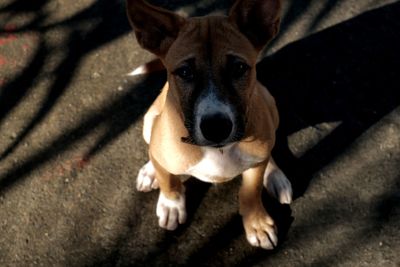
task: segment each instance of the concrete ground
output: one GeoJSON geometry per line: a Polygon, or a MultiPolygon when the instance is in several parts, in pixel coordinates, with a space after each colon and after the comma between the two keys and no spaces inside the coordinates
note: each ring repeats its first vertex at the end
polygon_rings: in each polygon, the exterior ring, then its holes
{"type": "MultiPolygon", "coordinates": [[[[139,48],[127,22],[122,1],[96,0],[1,0],[0,8],[0,266],[169,266],[186,265],[197,266],[400,266],[400,1],[386,0],[343,0],[285,1],[281,32],[266,51],[258,69],[260,79],[276,97],[281,115],[281,125],[274,153],[277,161],[292,181],[296,198],[291,206],[282,206],[265,196],[265,205],[278,223],[281,245],[272,252],[249,247],[237,211],[237,194],[240,178],[226,184],[215,186],[191,180],[187,181],[188,222],[176,231],[168,232],[158,228],[155,212],[157,192],[139,193],[135,190],[135,179],[140,166],[147,161],[146,147],[141,136],[142,116],[165,81],[165,74],[131,78],[125,75],[135,67],[151,59],[151,55],[139,48]]],[[[232,1],[158,1],[152,2],[189,15],[201,15],[228,8],[232,1]]]]}

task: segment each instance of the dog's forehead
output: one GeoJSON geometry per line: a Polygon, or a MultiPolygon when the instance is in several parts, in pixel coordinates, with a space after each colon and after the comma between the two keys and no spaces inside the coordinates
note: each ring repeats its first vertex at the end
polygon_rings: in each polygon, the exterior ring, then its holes
{"type": "Polygon", "coordinates": [[[223,57],[229,54],[240,56],[251,64],[255,63],[257,57],[257,53],[249,41],[234,25],[230,23],[227,17],[221,16],[208,16],[204,17],[200,17],[190,18],[180,32],[176,40],[169,50],[166,56],[166,63],[176,64],[189,58],[208,59],[212,59],[223,60],[223,57]]]}

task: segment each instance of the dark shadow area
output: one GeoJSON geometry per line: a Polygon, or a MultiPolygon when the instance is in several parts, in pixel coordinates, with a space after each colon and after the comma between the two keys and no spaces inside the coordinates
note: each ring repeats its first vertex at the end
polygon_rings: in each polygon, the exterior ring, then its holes
{"type": "MultiPolygon", "coordinates": [[[[356,229],[348,236],[340,242],[340,246],[337,246],[322,257],[317,257],[312,264],[299,266],[311,266],[315,267],[324,266],[343,266],[354,253],[359,253],[354,249],[369,245],[368,243],[360,244],[360,240],[364,240],[368,239],[368,242],[375,243],[379,243],[383,229],[389,226],[393,228],[398,222],[400,218],[400,210],[397,205],[400,203],[400,196],[388,194],[381,197],[376,206],[376,211],[372,212],[365,225],[360,229],[356,229]]],[[[329,235],[331,230],[339,225],[349,223],[349,221],[354,220],[357,216],[361,216],[362,211],[370,208],[371,203],[361,201],[357,201],[357,211],[352,211],[348,210],[344,212],[338,203],[342,202],[345,197],[345,192],[343,195],[339,194],[333,201],[324,204],[324,209],[313,208],[310,218],[322,218],[324,220],[316,219],[314,226],[313,231],[317,233],[323,240],[325,235],[329,235]]],[[[257,266],[264,261],[268,261],[268,257],[276,253],[282,253],[279,249],[269,252],[258,250],[237,261],[234,266],[257,266]]],[[[303,225],[297,225],[297,229],[302,229],[303,225]]]]}
{"type": "Polygon", "coordinates": [[[27,177],[29,173],[63,151],[67,150],[74,143],[84,138],[100,125],[107,123],[112,127],[116,125],[110,122],[121,114],[126,115],[119,118],[118,127],[110,128],[110,133],[104,139],[109,140],[111,134],[117,136],[121,133],[121,129],[125,129],[139,118],[144,112],[155,98],[158,92],[157,90],[149,90],[147,86],[152,86],[152,88],[159,88],[165,82],[163,77],[151,75],[134,87],[127,93],[103,108],[100,112],[93,114],[83,121],[78,125],[51,143],[44,149],[39,151],[33,156],[27,159],[21,164],[4,175],[0,176],[0,193],[5,191],[16,182],[20,179],[27,177]]]}
{"type": "MultiPolygon", "coordinates": [[[[287,10],[285,14],[283,14],[280,27],[280,32],[286,32],[289,28],[291,26],[299,19],[300,19],[301,15],[305,13],[310,7],[312,3],[312,1],[291,1],[287,4],[289,5],[287,10]]],[[[273,42],[277,40],[272,40],[272,42],[273,42]]],[[[276,37],[279,38],[279,35],[276,37]]]]}
{"type": "MultiPolygon", "coordinates": [[[[19,103],[31,88],[36,80],[36,77],[40,75],[41,69],[45,63],[46,57],[49,52],[43,41],[41,41],[32,59],[29,63],[18,76],[14,78],[1,88],[0,93],[0,123],[2,122],[10,110],[19,103]]],[[[41,11],[47,2],[47,0],[42,0],[40,1],[35,1],[27,3],[24,1],[15,1],[0,10],[0,15],[4,16],[0,22],[0,38],[7,38],[12,33],[19,32],[19,29],[14,25],[12,25],[12,30],[6,28],[11,26],[8,24],[12,17],[22,13],[28,13],[36,11],[37,13],[34,18],[30,21],[29,26],[25,26],[23,27],[31,28],[36,26],[47,17],[41,11]]],[[[0,161],[2,157],[0,154],[0,161]]]]}
{"type": "Polygon", "coordinates": [[[167,9],[172,10],[176,10],[182,7],[192,6],[195,7],[192,12],[188,16],[203,16],[213,12],[220,11],[225,14],[233,4],[235,0],[219,1],[212,1],[190,0],[187,1],[183,0],[175,1],[155,0],[151,0],[147,2],[154,4],[152,5],[160,6],[167,9]]]}
{"type": "Polygon", "coordinates": [[[144,91],[137,93],[137,88],[132,89],[128,98],[121,98],[121,102],[117,104],[115,111],[117,111],[107,115],[107,119],[103,121],[108,130],[99,138],[93,146],[86,154],[85,158],[90,158],[98,153],[109,144],[128,129],[146,111],[157,96],[166,81],[166,72],[159,72],[148,76],[139,87],[144,91]]]}
{"type": "Polygon", "coordinates": [[[309,31],[311,32],[314,31],[320,22],[329,15],[330,15],[333,10],[337,5],[339,1],[340,0],[326,0],[326,2],[323,8],[317,16],[313,19],[312,23],[309,27],[309,31]]]}
{"type": "MultiPolygon", "coordinates": [[[[379,215],[379,217],[382,221],[387,222],[396,217],[400,218],[400,190],[394,193],[390,192],[389,194],[385,195],[383,199],[376,207],[376,211],[379,215]]],[[[400,189],[400,175],[397,179],[398,183],[396,188],[400,189]]]]}
{"type": "MultiPolygon", "coordinates": [[[[5,119],[7,114],[19,103],[28,92],[31,88],[37,76],[40,74],[41,68],[45,62],[46,56],[48,52],[44,45],[40,44],[33,58],[29,63],[27,67],[23,70],[19,76],[11,81],[1,88],[0,95],[0,123],[5,119]]],[[[0,160],[3,158],[2,153],[0,154],[0,160]]]]}
{"type": "Polygon", "coordinates": [[[400,91],[398,85],[400,55],[399,51],[400,43],[400,24],[396,17],[400,9],[400,3],[396,3],[366,13],[287,46],[258,64],[259,80],[268,87],[275,98],[280,112],[281,124],[278,133],[278,142],[274,151],[276,159],[293,183],[296,197],[301,196],[305,191],[313,174],[345,150],[347,146],[371,126],[395,108],[400,105],[400,91]],[[324,122],[342,122],[334,131],[300,158],[295,158],[288,149],[287,136],[300,130],[324,122]]]}
{"type": "MultiPolygon", "coordinates": [[[[96,262],[91,266],[175,266],[229,266],[232,262],[231,258],[223,256],[231,248],[233,240],[240,240],[240,246],[243,246],[244,253],[241,253],[245,259],[248,252],[253,252],[256,259],[277,253],[280,247],[285,240],[288,231],[293,220],[291,216],[291,210],[289,205],[282,205],[276,200],[268,196],[266,192],[263,192],[263,200],[268,212],[275,220],[278,230],[279,245],[277,249],[273,251],[268,251],[258,248],[253,248],[247,243],[242,222],[242,217],[237,213],[231,216],[213,235],[200,236],[205,239],[199,242],[207,244],[199,247],[191,253],[176,254],[176,256],[170,256],[176,253],[181,241],[188,242],[186,236],[189,231],[195,231],[192,227],[193,218],[198,209],[210,188],[210,184],[205,183],[195,179],[190,179],[185,183],[186,187],[187,205],[188,217],[186,223],[179,226],[177,230],[173,231],[159,230],[156,238],[157,242],[144,254],[138,251],[134,253],[131,251],[127,252],[125,246],[132,247],[132,243],[135,238],[125,238],[123,242],[118,242],[119,248],[115,246],[115,251],[108,257],[104,260],[96,262]]],[[[226,197],[235,198],[238,192],[240,181],[237,180],[223,186],[220,193],[224,198],[219,200],[215,204],[219,203],[223,204],[227,200],[226,197]]],[[[140,194],[135,197],[136,202],[149,201],[149,195],[145,194],[140,194]]],[[[129,233],[133,233],[138,225],[146,222],[140,222],[142,219],[136,219],[136,223],[132,223],[129,233]]],[[[149,218],[155,217],[154,209],[147,210],[149,218]]],[[[217,226],[221,224],[211,221],[207,221],[208,224],[217,226]]],[[[216,213],[215,220],[221,220],[216,213]]],[[[158,191],[153,193],[158,196],[158,191]]]]}
{"type": "Polygon", "coordinates": [[[224,259],[219,259],[217,254],[223,250],[227,250],[233,240],[241,236],[244,230],[242,224],[242,217],[238,214],[233,216],[230,221],[226,224],[224,226],[219,232],[212,236],[208,237],[207,245],[200,248],[188,258],[186,265],[189,266],[201,266],[199,265],[208,266],[212,266],[212,263],[215,259],[219,262],[224,262],[224,259]]]}
{"type": "MultiPolygon", "coordinates": [[[[4,12],[5,14],[14,15],[30,13],[34,13],[35,17],[31,22],[25,25],[17,26],[12,32],[15,34],[21,34],[25,32],[33,32],[41,38],[43,34],[50,30],[63,26],[67,26],[71,31],[67,40],[62,46],[54,47],[47,47],[43,43],[37,50],[30,65],[2,89],[0,104],[0,122],[15,105],[16,107],[30,89],[33,84],[38,81],[39,74],[43,71],[44,64],[48,58],[48,53],[61,51],[67,55],[63,61],[57,67],[52,74],[56,78],[48,90],[46,98],[43,104],[31,120],[14,140],[4,151],[0,151],[0,161],[10,155],[21,142],[26,138],[54,107],[60,97],[64,94],[84,56],[99,47],[130,31],[125,14],[124,5],[107,1],[98,1],[70,18],[54,24],[42,26],[41,22],[46,19],[47,15],[44,10],[45,4],[49,1],[40,1],[26,5],[25,1],[15,1],[8,6],[1,10],[0,14],[4,12]],[[81,26],[90,21],[96,26],[89,29],[81,26]],[[116,15],[108,17],[109,11],[116,15]]],[[[8,22],[6,20],[3,26],[8,22]]]]}
{"type": "Polygon", "coordinates": [[[291,215],[291,210],[289,205],[281,205],[276,199],[270,198],[264,190],[263,195],[263,202],[267,211],[273,218],[277,227],[278,235],[278,245],[276,249],[272,251],[266,251],[260,248],[251,248],[246,239],[242,221],[242,217],[238,213],[227,223],[224,226],[218,233],[212,236],[208,237],[207,245],[200,248],[194,253],[190,255],[186,264],[188,266],[215,266],[215,262],[218,262],[217,266],[228,266],[232,263],[230,259],[222,259],[220,252],[229,250],[229,249],[235,239],[242,237],[243,246],[248,246],[245,250],[250,249],[254,253],[250,258],[244,255],[243,259],[245,263],[243,266],[253,266],[251,265],[247,265],[255,259],[267,257],[278,252],[280,247],[284,241],[293,219],[291,215]]]}
{"type": "MultiPolygon", "coordinates": [[[[30,13],[35,14],[34,18],[27,23],[22,27],[25,29],[31,29],[39,27],[42,22],[46,19],[47,15],[44,11],[44,9],[49,0],[43,0],[31,1],[27,2],[22,0],[16,0],[11,3],[0,10],[0,14],[4,16],[1,21],[0,28],[4,29],[4,26],[11,20],[13,16],[15,16],[26,13],[30,13]]],[[[20,26],[18,27],[12,31],[18,30],[16,31],[23,30],[20,26]]]]}

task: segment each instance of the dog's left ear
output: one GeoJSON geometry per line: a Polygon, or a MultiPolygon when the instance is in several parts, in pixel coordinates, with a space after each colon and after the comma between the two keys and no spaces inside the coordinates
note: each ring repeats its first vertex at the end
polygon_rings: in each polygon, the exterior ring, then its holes
{"type": "Polygon", "coordinates": [[[256,49],[260,50],[279,32],[281,1],[279,0],[237,0],[236,2],[230,11],[229,16],[230,21],[237,26],[242,33],[247,37],[256,49]]]}
{"type": "Polygon", "coordinates": [[[126,0],[127,8],[127,14],[130,22],[135,32],[138,42],[143,48],[148,50],[161,57],[165,55],[172,44],[175,40],[181,28],[186,21],[186,19],[170,11],[153,6],[147,3],[143,0],[126,0]]]}

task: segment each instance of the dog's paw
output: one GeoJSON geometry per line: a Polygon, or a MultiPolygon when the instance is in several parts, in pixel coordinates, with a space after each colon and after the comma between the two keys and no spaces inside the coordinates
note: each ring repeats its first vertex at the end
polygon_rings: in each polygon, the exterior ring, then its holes
{"type": "Polygon", "coordinates": [[[277,234],[277,230],[273,220],[266,212],[259,212],[257,213],[249,214],[243,217],[243,224],[245,229],[247,241],[253,246],[258,247],[269,250],[273,249],[277,246],[278,242],[277,234]]]}
{"type": "Polygon", "coordinates": [[[282,204],[290,204],[292,201],[292,187],[290,182],[286,176],[279,168],[276,168],[269,172],[266,172],[264,176],[264,183],[263,181],[264,186],[269,194],[270,195],[275,198],[282,204]]]}
{"type": "Polygon", "coordinates": [[[184,193],[180,194],[176,199],[170,199],[165,196],[161,191],[158,200],[156,213],[159,219],[159,226],[168,230],[175,230],[179,224],[183,224],[186,220],[186,216],[185,197],[184,193]]]}
{"type": "Polygon", "coordinates": [[[138,191],[148,192],[149,191],[159,188],[159,185],[157,180],[155,177],[155,169],[151,161],[148,161],[140,170],[137,177],[136,183],[136,187],[138,191]]]}

